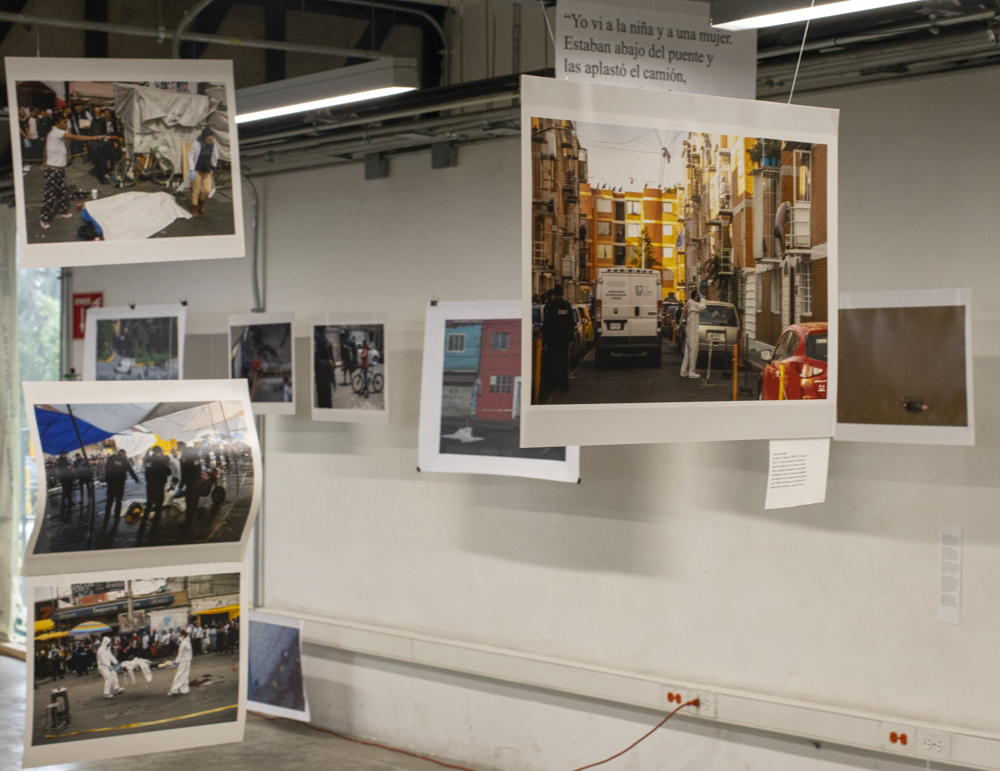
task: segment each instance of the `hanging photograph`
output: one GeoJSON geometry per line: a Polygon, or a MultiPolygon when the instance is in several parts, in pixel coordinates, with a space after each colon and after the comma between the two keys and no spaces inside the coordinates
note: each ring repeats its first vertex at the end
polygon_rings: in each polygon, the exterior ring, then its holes
{"type": "Polygon", "coordinates": [[[245,612],[248,581],[239,563],[120,570],[32,577],[27,584],[29,619],[33,618],[35,634],[28,651],[24,767],[91,761],[242,741],[245,723],[247,655],[245,612]]]}
{"type": "Polygon", "coordinates": [[[5,61],[12,116],[10,123],[18,224],[17,230],[22,266],[32,268],[243,257],[245,253],[233,81],[231,60],[140,60],[7,57],[5,61]]]}
{"type": "Polygon", "coordinates": [[[84,340],[84,380],[183,380],[183,368],[186,314],[186,308],[181,305],[117,307],[112,308],[100,307],[88,309],[84,340]]]}
{"type": "Polygon", "coordinates": [[[25,402],[38,476],[37,514],[24,562],[24,574],[35,575],[61,570],[82,571],[110,566],[131,567],[204,561],[241,561],[259,503],[261,482],[259,447],[245,381],[204,380],[166,383],[99,383],[78,382],[24,383],[25,402]]]}
{"type": "Polygon", "coordinates": [[[528,399],[523,390],[529,385],[522,377],[520,302],[515,301],[441,302],[428,306],[426,316],[420,418],[419,461],[420,471],[443,471],[528,477],[575,483],[579,481],[579,447],[521,448],[521,405],[528,399]]]}
{"type": "Polygon", "coordinates": [[[526,77],[522,78],[522,360],[527,396],[523,412],[522,445],[647,443],[830,436],[833,432],[836,398],[836,352],[837,244],[837,111],[671,92],[650,92],[526,77]]]}
{"type": "Polygon", "coordinates": [[[229,317],[230,365],[230,378],[247,380],[254,414],[295,414],[294,385],[294,358],[293,313],[256,313],[229,317]]]}
{"type": "Polygon", "coordinates": [[[971,445],[975,444],[971,289],[948,289],[845,293],[840,296],[839,370],[846,375],[839,392],[835,440],[922,444],[971,445]]]}
{"type": "Polygon", "coordinates": [[[385,341],[385,313],[372,312],[356,314],[332,314],[316,316],[313,321],[312,333],[311,382],[312,420],[344,422],[388,422],[388,366],[385,341]]]}
{"type": "Polygon", "coordinates": [[[302,638],[303,622],[282,616],[250,610],[246,627],[248,644],[248,708],[255,712],[309,722],[310,712],[305,686],[302,663],[302,638]]]}

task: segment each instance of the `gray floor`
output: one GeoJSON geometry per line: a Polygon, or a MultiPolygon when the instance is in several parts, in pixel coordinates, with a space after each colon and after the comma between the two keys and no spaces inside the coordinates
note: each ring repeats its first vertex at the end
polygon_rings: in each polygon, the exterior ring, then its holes
{"type": "MultiPolygon", "coordinates": [[[[428,762],[380,749],[363,746],[314,731],[289,721],[270,721],[250,715],[248,719],[244,741],[239,744],[223,745],[212,749],[210,764],[213,768],[262,769],[329,769],[336,771],[429,771],[440,767],[428,762]]],[[[0,771],[20,770],[23,746],[26,676],[24,662],[0,655],[0,771]]],[[[131,771],[140,766],[145,771],[173,771],[204,766],[206,761],[205,749],[192,749],[164,755],[149,755],[138,758],[122,758],[111,761],[48,767],[64,769],[99,769],[131,771]]]]}

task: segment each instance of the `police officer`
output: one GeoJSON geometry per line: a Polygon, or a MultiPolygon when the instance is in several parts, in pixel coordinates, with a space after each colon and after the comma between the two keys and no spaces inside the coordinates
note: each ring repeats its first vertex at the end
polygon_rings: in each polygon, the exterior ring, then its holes
{"type": "Polygon", "coordinates": [[[80,502],[82,508],[84,505],[84,498],[86,493],[89,502],[88,506],[94,506],[95,502],[94,497],[94,475],[88,456],[84,455],[76,459],[74,463],[74,468],[80,491],[80,502]]]}
{"type": "Polygon", "coordinates": [[[202,461],[200,451],[194,446],[189,447],[178,441],[178,447],[180,451],[181,485],[184,490],[185,499],[186,523],[190,523],[197,511],[202,483],[202,461]]]}
{"type": "Polygon", "coordinates": [[[128,474],[138,483],[138,478],[127,458],[126,450],[120,450],[115,454],[110,455],[105,461],[105,478],[107,485],[107,491],[105,517],[107,519],[113,507],[116,521],[120,516],[125,486],[128,474]]]}
{"type": "Polygon", "coordinates": [[[61,488],[61,514],[66,515],[71,513],[73,502],[73,493],[76,476],[74,470],[73,465],[65,452],[60,452],[59,456],[56,463],[56,472],[61,488]]]}
{"type": "Polygon", "coordinates": [[[335,358],[333,348],[322,327],[316,326],[314,330],[314,370],[317,404],[317,408],[332,408],[332,392],[336,389],[335,372],[335,358]]]}
{"type": "Polygon", "coordinates": [[[572,314],[572,307],[563,297],[563,285],[556,285],[553,290],[553,298],[544,306],[542,330],[544,383],[547,379],[547,387],[567,392],[569,388],[569,351],[574,332],[574,326],[572,314]]]}
{"type": "Polygon", "coordinates": [[[151,453],[146,459],[144,464],[147,492],[147,501],[141,524],[143,528],[149,518],[156,524],[161,514],[165,495],[165,487],[171,473],[170,465],[160,446],[154,446],[151,453]],[[150,518],[150,512],[156,512],[150,518]]]}

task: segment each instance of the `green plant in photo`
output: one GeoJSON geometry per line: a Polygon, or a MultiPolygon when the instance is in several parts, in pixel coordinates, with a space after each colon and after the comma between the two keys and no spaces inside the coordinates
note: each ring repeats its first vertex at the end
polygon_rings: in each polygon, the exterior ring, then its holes
{"type": "Polygon", "coordinates": [[[114,322],[110,320],[99,320],[97,323],[97,359],[104,362],[113,356],[113,350],[114,322]]]}

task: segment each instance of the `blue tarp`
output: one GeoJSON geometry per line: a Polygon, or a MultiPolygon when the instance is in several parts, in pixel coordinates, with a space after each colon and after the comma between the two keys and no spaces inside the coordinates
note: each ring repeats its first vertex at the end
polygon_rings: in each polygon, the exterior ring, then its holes
{"type": "Polygon", "coordinates": [[[75,419],[76,429],[74,429],[73,420],[70,415],[36,406],[35,413],[43,453],[56,456],[61,452],[70,453],[81,450],[80,438],[85,446],[103,441],[115,435],[78,418],[75,419]]]}

